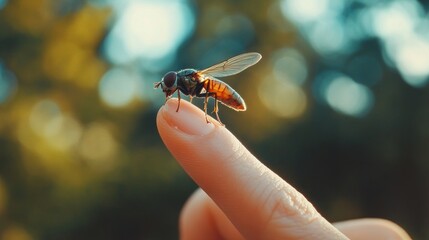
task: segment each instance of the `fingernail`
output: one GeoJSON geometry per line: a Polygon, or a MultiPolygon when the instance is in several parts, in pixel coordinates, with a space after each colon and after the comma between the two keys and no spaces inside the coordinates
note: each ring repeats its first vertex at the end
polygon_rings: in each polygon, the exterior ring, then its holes
{"type": "Polygon", "coordinates": [[[179,111],[177,113],[176,111],[178,104],[178,99],[169,99],[163,107],[163,112],[162,116],[166,121],[172,128],[177,129],[186,134],[191,135],[201,136],[206,135],[212,131],[215,127],[214,122],[207,123],[206,121],[204,112],[198,108],[187,101],[181,100],[180,105],[179,111]]]}

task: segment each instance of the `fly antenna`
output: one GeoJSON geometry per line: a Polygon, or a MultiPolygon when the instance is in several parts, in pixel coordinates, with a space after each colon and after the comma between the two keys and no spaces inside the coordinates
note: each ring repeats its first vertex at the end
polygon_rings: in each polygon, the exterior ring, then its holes
{"type": "Polygon", "coordinates": [[[155,82],[154,85],[154,89],[156,89],[161,85],[161,81],[159,82],[155,82]]]}

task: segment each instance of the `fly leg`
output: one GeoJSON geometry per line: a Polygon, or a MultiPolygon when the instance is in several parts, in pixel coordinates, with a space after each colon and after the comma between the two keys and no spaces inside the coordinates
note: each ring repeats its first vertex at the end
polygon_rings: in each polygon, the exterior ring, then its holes
{"type": "Polygon", "coordinates": [[[207,123],[210,123],[209,119],[208,121],[207,107],[208,103],[208,99],[209,97],[213,97],[215,100],[215,108],[213,112],[215,112],[217,117],[218,121],[223,125],[221,122],[219,117],[217,113],[218,109],[218,103],[216,93],[212,92],[206,92],[202,93],[196,94],[197,97],[204,97],[204,108],[205,118],[207,123]]]}
{"type": "Polygon", "coordinates": [[[214,111],[213,109],[212,113],[214,112],[216,115],[218,121],[221,125],[225,125],[221,122],[219,115],[218,114],[218,102],[216,93],[210,92],[206,92],[204,98],[205,96],[204,105],[204,110],[205,114],[206,122],[209,123],[207,112],[208,97],[213,97],[215,100],[214,111]]]}
{"type": "Polygon", "coordinates": [[[177,113],[179,110],[180,106],[180,102],[181,98],[180,95],[180,91],[176,91],[178,92],[178,105],[176,111],[177,113]]]}
{"type": "Polygon", "coordinates": [[[192,103],[193,98],[194,97],[190,95],[190,103],[192,103]]]}
{"type": "Polygon", "coordinates": [[[205,95],[204,106],[205,118],[207,123],[209,123],[209,121],[207,115],[207,107],[209,94],[207,91],[205,95]]]}
{"type": "Polygon", "coordinates": [[[216,115],[218,121],[221,125],[225,125],[221,122],[218,112],[218,102],[216,94],[214,94],[215,103],[214,108],[212,112],[213,114],[213,111],[216,115]]]}

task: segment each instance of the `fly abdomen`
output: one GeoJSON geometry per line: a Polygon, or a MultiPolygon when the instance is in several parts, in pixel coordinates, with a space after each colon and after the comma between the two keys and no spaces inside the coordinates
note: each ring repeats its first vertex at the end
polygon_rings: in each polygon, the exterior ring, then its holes
{"type": "Polygon", "coordinates": [[[204,87],[206,91],[216,96],[217,100],[218,100],[223,104],[237,111],[245,111],[246,109],[246,105],[243,99],[232,87],[225,83],[219,80],[210,78],[204,83],[204,87]]]}

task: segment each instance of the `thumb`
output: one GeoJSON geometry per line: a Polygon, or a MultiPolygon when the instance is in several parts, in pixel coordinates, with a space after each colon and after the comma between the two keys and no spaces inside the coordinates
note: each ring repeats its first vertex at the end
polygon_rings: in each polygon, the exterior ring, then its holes
{"type": "Polygon", "coordinates": [[[211,198],[243,236],[247,239],[340,239],[347,238],[322,217],[305,197],[259,161],[225,128],[213,120],[212,123],[206,123],[203,112],[199,109],[186,101],[181,101],[180,110],[176,112],[178,102],[177,99],[170,99],[160,110],[157,117],[157,126],[162,139],[169,150],[188,174],[207,194],[211,198]]]}

